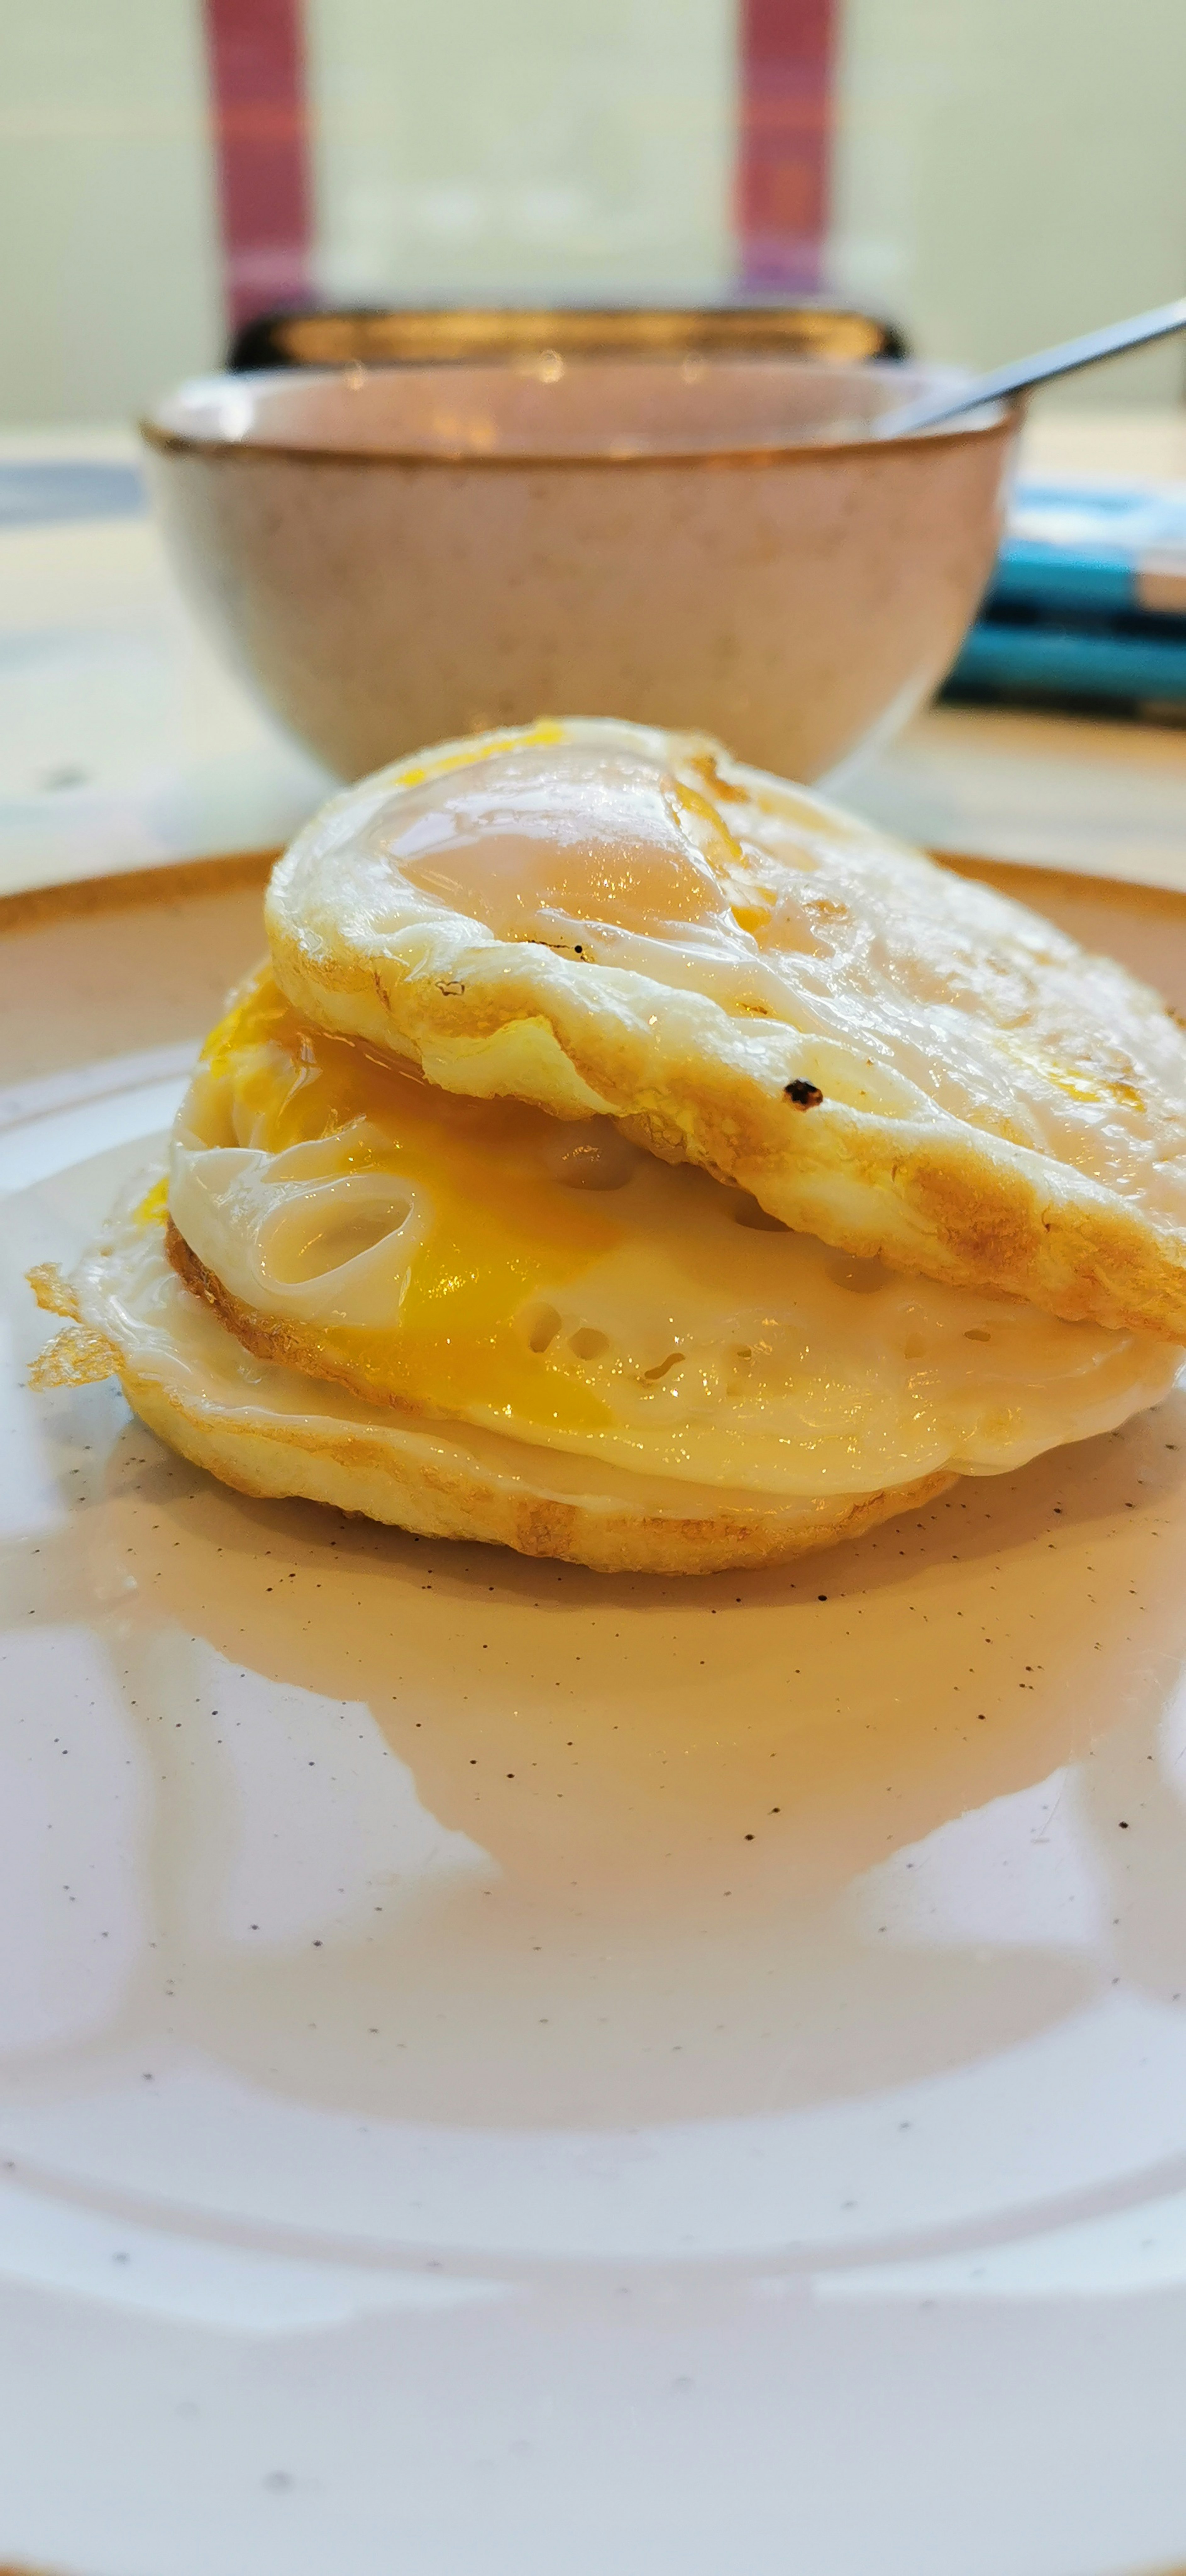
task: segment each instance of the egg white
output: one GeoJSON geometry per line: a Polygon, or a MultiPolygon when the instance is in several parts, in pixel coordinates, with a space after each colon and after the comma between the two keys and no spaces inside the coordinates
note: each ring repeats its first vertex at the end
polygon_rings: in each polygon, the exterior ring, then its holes
{"type": "MultiPolygon", "coordinates": [[[[774,1561],[825,1545],[943,1487],[942,1476],[872,1498],[767,1496],[621,1469],[610,1461],[578,1457],[477,1426],[426,1421],[394,1407],[370,1405],[344,1388],[251,1354],[204,1301],[192,1295],[168,1262],[162,1225],[144,1221],[140,1202],[157,1175],[149,1171],[123,1197],[68,1284],[66,1313],[77,1314],[88,1335],[98,1337],[135,1410],[174,1447],[248,1493],[306,1496],[416,1530],[503,1541],[530,1554],[556,1554],[593,1566],[683,1573],[774,1561]]],[[[70,1360],[45,1383],[73,1382],[70,1360]]],[[[85,1377],[104,1373],[87,1353],[85,1377]]]]}
{"type": "Polygon", "coordinates": [[[1001,895],[955,876],[801,788],[741,767],[704,739],[590,718],[438,746],[352,787],[310,822],[272,876],[265,912],[275,974],[293,1007],[315,1026],[376,1045],[446,1091],[530,1102],[558,1117],[610,1114],[656,1153],[734,1180],[795,1229],[958,1287],[991,1287],[1059,1314],[1186,1342],[1186,1038],[1155,993],[1001,895]],[[787,1108],[798,1084],[819,1095],[808,1117],[787,1108]]]}
{"type": "MultiPolygon", "coordinates": [[[[611,1153],[612,1204],[624,1238],[574,1278],[541,1279],[516,1321],[542,1372],[593,1391],[607,1419],[604,1429],[542,1428],[490,1403],[466,1402],[453,1418],[524,1442],[652,1477],[787,1497],[862,1495],[941,1471],[979,1475],[1015,1468],[1050,1447],[1112,1429],[1168,1391],[1182,1354],[1158,1338],[1059,1320],[1019,1300],[903,1275],[764,1222],[756,1203],[691,1166],[668,1167],[599,1123],[555,1127],[555,1150],[580,1169],[582,1154],[611,1153]]],[[[433,1223],[432,1190],[383,1163],[384,1136],[360,1123],[280,1153],[200,1143],[183,1107],[170,1158],[169,1211],[187,1244],[232,1297],[259,1314],[311,1330],[397,1331],[402,1288],[433,1223]]]]}

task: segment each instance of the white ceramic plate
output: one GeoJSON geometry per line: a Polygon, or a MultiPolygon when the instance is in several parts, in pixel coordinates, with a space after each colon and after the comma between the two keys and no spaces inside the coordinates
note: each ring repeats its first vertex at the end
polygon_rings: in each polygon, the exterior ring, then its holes
{"type": "Polygon", "coordinates": [[[0,1869],[0,2556],[101,2576],[733,2576],[1117,2576],[1186,2554],[1186,1400],[1117,1435],[945,1499],[797,1572],[696,1582],[625,1581],[402,1537],[306,1507],[241,1501],[162,1451],[108,1386],[34,1399],[21,1372],[46,1331],[19,1279],[28,1260],[70,1258],[179,1095],[181,1057],[165,1054],[58,1079],[0,1103],[0,1175],[14,1352],[5,1417],[0,1869]]]}

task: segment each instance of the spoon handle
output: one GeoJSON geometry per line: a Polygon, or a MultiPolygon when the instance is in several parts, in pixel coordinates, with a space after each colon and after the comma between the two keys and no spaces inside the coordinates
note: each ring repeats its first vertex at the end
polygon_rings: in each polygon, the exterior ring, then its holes
{"type": "Polygon", "coordinates": [[[1083,335],[974,378],[942,394],[926,397],[882,414],[872,424],[874,435],[896,437],[934,426],[988,402],[1022,393],[1040,384],[1169,335],[1186,328],[1186,297],[1083,335]]]}

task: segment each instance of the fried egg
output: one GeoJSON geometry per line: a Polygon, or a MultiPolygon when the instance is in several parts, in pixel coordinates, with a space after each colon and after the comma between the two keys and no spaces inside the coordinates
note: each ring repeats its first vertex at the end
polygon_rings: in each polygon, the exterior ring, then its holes
{"type": "Polygon", "coordinates": [[[1155,995],[1003,897],[955,877],[803,790],[739,766],[705,740],[590,719],[445,745],[348,790],[307,827],[274,873],[265,909],[275,974],[295,1008],[318,1027],[367,1040],[450,1092],[527,1102],[559,1119],[610,1117],[656,1157],[693,1163],[743,1188],[788,1225],[845,1251],[951,1284],[1018,1295],[1056,1315],[1186,1340],[1186,1038],[1155,995]]]}
{"type": "Polygon", "coordinates": [[[167,1169],[134,1192],[70,1283],[42,1279],[38,1294],[72,1321],[40,1368],[44,1383],[117,1371],[134,1409],[185,1454],[248,1492],[305,1494],[420,1530],[491,1539],[597,1566],[688,1570],[769,1562],[853,1533],[967,1475],[1013,1470],[1050,1447],[1112,1429],[1166,1392],[1182,1359],[1164,1279],[1175,1209],[1173,1073],[1186,1047],[1153,998],[1011,906],[968,915],[969,889],[905,852],[905,891],[881,842],[796,790],[741,773],[695,742],[588,723],[451,746],[337,799],[277,870],[267,904],[273,956],[243,985],[207,1041],[170,1139],[167,1169]],[[1145,1089],[1098,1115],[1104,1041],[1079,1030],[1096,1091],[1080,1099],[1050,1033],[1073,988],[1115,1001],[1112,1047],[1145,1089]],[[1006,1182],[1028,1190],[1055,1247],[1021,1294],[1006,1182]],[[933,1185],[954,1137],[977,1201],[940,1226],[933,1185]],[[1025,1017],[1018,998],[1050,957],[1057,1001],[1025,1017]],[[1008,1093],[1005,1040],[1031,1073],[1008,1093]]]}
{"type": "Polygon", "coordinates": [[[181,1274],[217,1303],[248,1347],[349,1387],[365,1400],[492,1430],[617,1466],[772,1495],[863,1494],[940,1471],[986,1473],[1017,1465],[1056,1441],[1111,1427],[1171,1382],[1177,1354],[1151,1337],[1062,1322],[1018,1301],[901,1275],[784,1228],[746,1194],[693,1166],[668,1167],[604,1120],[561,1121],[518,1103],[448,1096],[355,1042],[312,1029],[295,1014],[265,966],[211,1036],[172,1141],[167,1201],[181,1274]]]}
{"type": "Polygon", "coordinates": [[[138,1418],[180,1454],[246,1495],[303,1497],[423,1534],[504,1544],[530,1556],[556,1557],[604,1571],[646,1571],[682,1575],[776,1563],[853,1536],[900,1509],[925,1504],[952,1481],[940,1473],[885,1494],[787,1499],[635,1473],[464,1425],[441,1423],[361,1400],[344,1387],[250,1353],[206,1301],[184,1286],[165,1252],[164,1180],[120,1205],[68,1283],[48,1265],[31,1275],[43,1307],[72,1318],[34,1367],[31,1382],[47,1387],[98,1380],[115,1372],[138,1418]]]}

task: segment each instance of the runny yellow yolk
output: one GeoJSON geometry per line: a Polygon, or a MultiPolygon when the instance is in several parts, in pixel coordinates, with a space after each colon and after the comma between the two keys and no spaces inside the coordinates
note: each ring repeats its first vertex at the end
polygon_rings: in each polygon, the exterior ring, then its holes
{"type": "Polygon", "coordinates": [[[624,1238],[602,1195],[574,1188],[549,1169],[546,1154],[564,1144],[564,1124],[511,1101],[486,1102],[444,1093],[374,1054],[364,1043],[320,1033],[299,1019],[264,966],[211,1034],[202,1053],[221,1095],[227,1145],[244,1140],[277,1154],[296,1144],[323,1139],[363,1118],[382,1133],[344,1147],[343,1169],[378,1166],[423,1186],[432,1208],[432,1221],[414,1253],[389,1331],[326,1326],[317,1332],[318,1347],[371,1396],[449,1414],[479,1410],[536,1427],[593,1432],[608,1425],[612,1416],[559,1351],[545,1357],[530,1348],[532,1303],[572,1279],[624,1238]]]}

